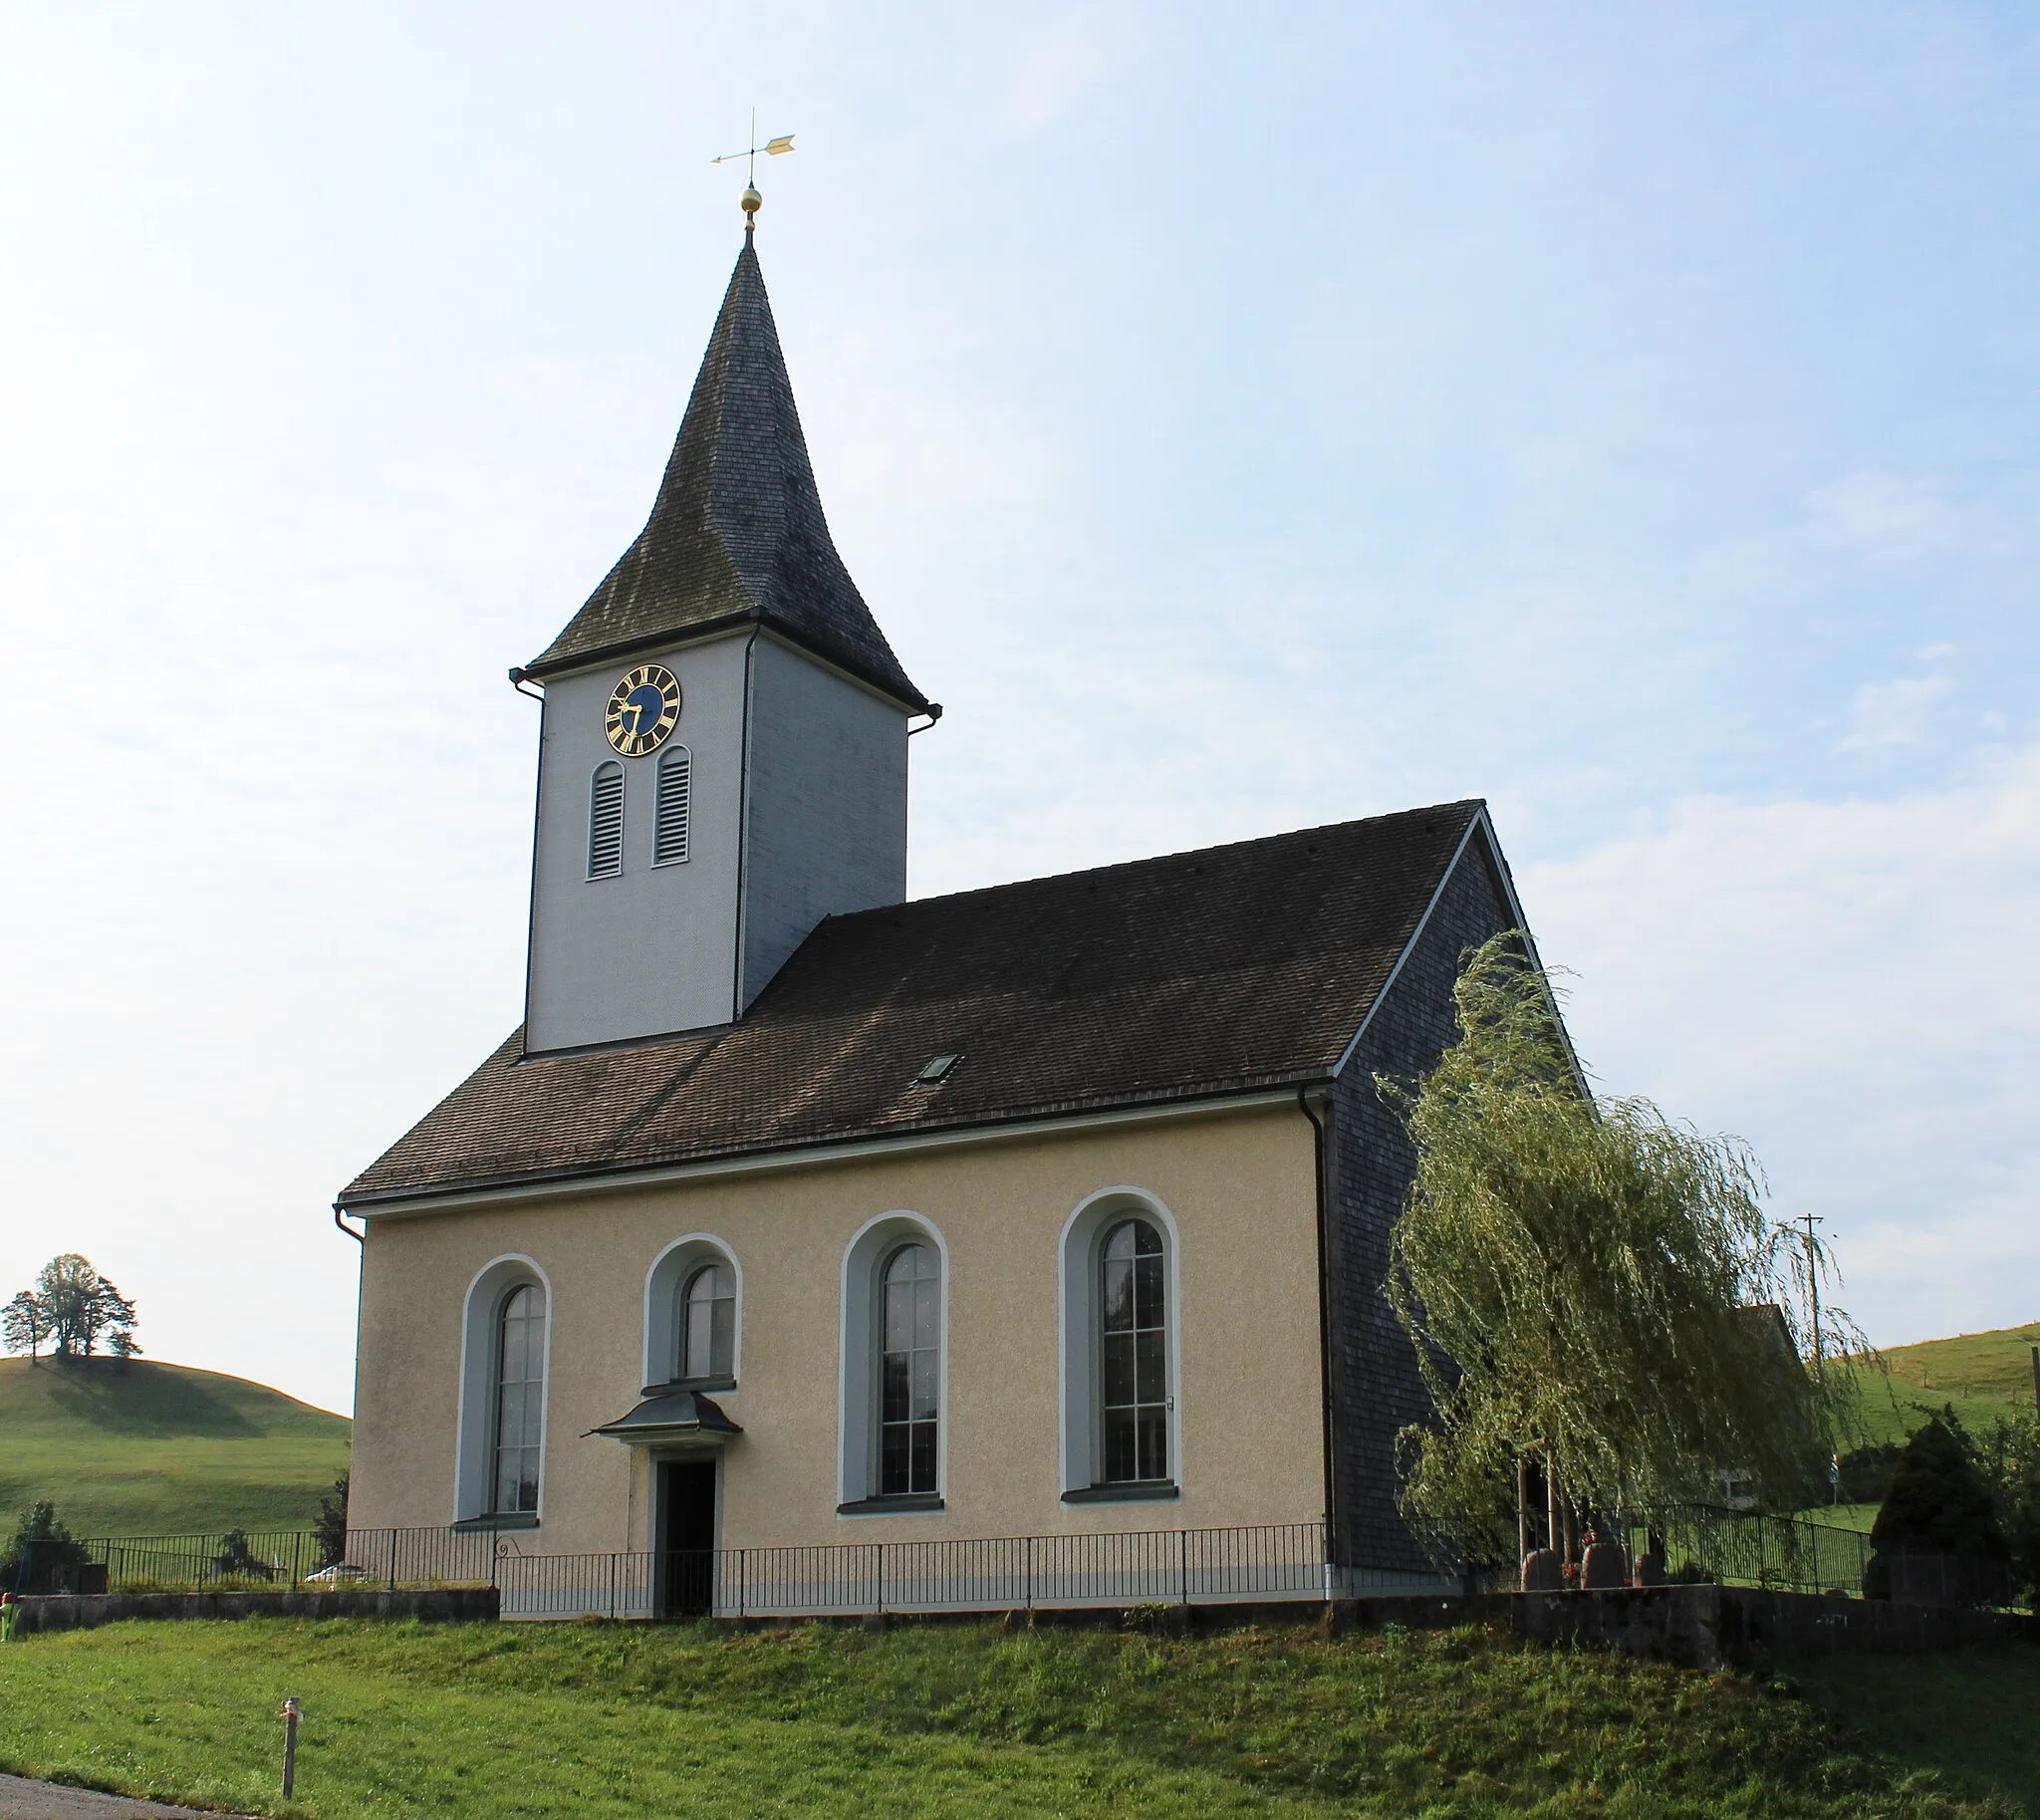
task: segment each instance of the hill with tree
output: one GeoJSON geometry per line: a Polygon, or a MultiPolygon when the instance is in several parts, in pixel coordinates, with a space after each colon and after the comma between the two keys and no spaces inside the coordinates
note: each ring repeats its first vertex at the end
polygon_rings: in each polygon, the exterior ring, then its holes
{"type": "Polygon", "coordinates": [[[118,1358],[53,1360],[0,1359],[0,1513],[12,1513],[46,1499],[75,1534],[138,1534],[313,1526],[322,1495],[347,1470],[352,1423],[259,1384],[194,1368],[118,1358]]]}

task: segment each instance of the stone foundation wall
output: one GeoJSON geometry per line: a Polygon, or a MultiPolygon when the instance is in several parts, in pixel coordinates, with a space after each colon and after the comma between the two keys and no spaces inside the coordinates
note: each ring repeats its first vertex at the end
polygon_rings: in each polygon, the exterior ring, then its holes
{"type": "Polygon", "coordinates": [[[2040,1617],[1972,1608],[1951,1608],[1720,1586],[1670,1586],[1594,1592],[1504,1593],[1432,1599],[1385,1598],[1336,1602],[1328,1619],[1334,1632],[1381,1628],[1393,1623],[1433,1629],[1480,1623],[1501,1625],[1539,1644],[1611,1649],[1634,1657],[1704,1670],[1746,1666],[1777,1656],[1821,1656],[1835,1654],[1918,1654],[2019,1640],[2040,1644],[2040,1617]]]}
{"type": "Polygon", "coordinates": [[[260,1616],[318,1618],[346,1617],[460,1622],[495,1621],[500,1599],[496,1588],[402,1591],[348,1589],[288,1592],[121,1593],[86,1595],[35,1595],[21,1598],[17,1635],[91,1628],[133,1619],[238,1619],[260,1616]]]}

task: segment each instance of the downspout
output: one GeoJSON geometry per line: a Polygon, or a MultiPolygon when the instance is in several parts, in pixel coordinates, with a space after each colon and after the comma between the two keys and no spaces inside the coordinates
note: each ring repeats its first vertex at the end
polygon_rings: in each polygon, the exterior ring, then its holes
{"type": "MultiPolygon", "coordinates": [[[[357,1317],[357,1346],[353,1409],[358,1415],[362,1402],[362,1345],[363,1305],[366,1287],[366,1233],[347,1224],[342,1201],[336,1200],[333,1204],[334,1223],[361,1247],[358,1256],[357,1317]]],[[[350,1454],[349,1474],[352,1474],[352,1459],[350,1454]]]]}
{"type": "MultiPolygon", "coordinates": [[[[532,962],[535,954],[539,884],[539,844],[543,823],[543,793],[546,774],[545,747],[547,700],[543,687],[536,684],[522,667],[514,666],[508,672],[510,683],[519,693],[539,702],[541,707],[541,747],[534,791],[534,811],[527,922],[527,972],[522,1049],[529,1052],[532,990],[532,962]]],[[[339,1206],[336,1202],[336,1220],[339,1224],[339,1206]]],[[[342,1230],[352,1230],[342,1223],[342,1230]]]]}
{"type": "Polygon", "coordinates": [[[758,634],[755,626],[745,644],[744,660],[742,721],[740,738],[735,922],[730,1023],[737,1023],[743,1013],[745,932],[748,910],[747,868],[748,858],[748,826],[752,807],[749,790],[753,713],[754,651],[758,634]]]}
{"type": "Polygon", "coordinates": [[[1338,1480],[1336,1454],[1338,1429],[1335,1419],[1336,1389],[1330,1269],[1331,1250],[1330,1231],[1331,1196],[1328,1191],[1328,1153],[1326,1123],[1312,1107],[1310,1087],[1298,1088],[1298,1108],[1312,1125],[1317,1208],[1317,1236],[1321,1370],[1323,1389],[1321,1413],[1327,1554],[1335,1564],[1340,1559],[1337,1493],[1338,1480]]]}

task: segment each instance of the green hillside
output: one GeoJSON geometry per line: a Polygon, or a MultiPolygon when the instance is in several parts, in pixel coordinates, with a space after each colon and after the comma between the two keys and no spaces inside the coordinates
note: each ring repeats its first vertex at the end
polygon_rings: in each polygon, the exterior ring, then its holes
{"type": "Polygon", "coordinates": [[[1884,1352],[1892,1374],[1888,1385],[1874,1373],[1865,1376],[1860,1396],[1863,1429],[1871,1441],[1902,1440],[1950,1403],[1972,1432],[1982,1431],[1997,1416],[2032,1412],[2035,1406],[2031,1348],[2040,1344],[2040,1322],[2013,1328],[1927,1341],[1884,1352]]]}
{"type": "Polygon", "coordinates": [[[75,1534],[144,1534],[309,1526],[322,1494],[347,1468],[352,1424],[343,1417],[308,1406],[262,1385],[216,1373],[160,1363],[94,1361],[68,1367],[0,1359],[0,1514],[9,1519],[34,1499],[49,1499],[75,1534]]]}

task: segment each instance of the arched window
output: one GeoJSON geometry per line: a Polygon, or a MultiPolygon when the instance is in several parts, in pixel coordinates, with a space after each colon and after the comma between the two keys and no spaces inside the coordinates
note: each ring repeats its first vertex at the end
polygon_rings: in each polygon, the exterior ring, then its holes
{"type": "Polygon", "coordinates": [[[1168,1380],[1165,1252],[1160,1236],[1147,1220],[1132,1217],[1110,1229],[1101,1250],[1100,1339],[1103,1477],[1108,1484],[1168,1479],[1168,1380]]]}
{"type": "Polygon", "coordinates": [[[589,830],[588,877],[594,879],[619,876],[623,869],[625,778],[623,767],[614,761],[608,761],[597,767],[592,779],[589,830]]]}
{"type": "Polygon", "coordinates": [[[852,1236],[842,1256],[838,1515],[850,1517],[940,1512],[945,1506],[948,1438],[942,1425],[947,1363],[946,1311],[949,1252],[939,1228],[918,1213],[896,1209],[868,1219],[852,1236]]]}
{"type": "Polygon", "coordinates": [[[495,1428],[491,1511],[498,1514],[535,1513],[538,1507],[546,1344],[546,1298],[544,1288],[529,1281],[512,1290],[502,1302],[497,1324],[495,1428]]]}
{"type": "Polygon", "coordinates": [[[653,865],[660,866],[685,862],[689,858],[690,754],[685,746],[668,745],[658,759],[656,776],[653,865]]]}
{"type": "Polygon", "coordinates": [[[683,1283],[675,1328],[679,1343],[674,1378],[678,1380],[727,1380],[733,1376],[736,1308],[735,1282],[729,1265],[711,1261],[695,1269],[683,1283]]]}
{"type": "Polygon", "coordinates": [[[882,1274],[883,1305],[880,1326],[880,1495],[930,1493],[936,1490],[939,1418],[941,1293],[939,1265],[932,1246],[915,1242],[900,1245],[888,1255],[882,1274]]]}
{"type": "Polygon", "coordinates": [[[745,1276],[737,1254],[724,1238],[699,1231],[668,1243],[655,1257],[644,1281],[643,1394],[647,1396],[681,1384],[700,1391],[734,1390],[741,1366],[745,1276]]]}

